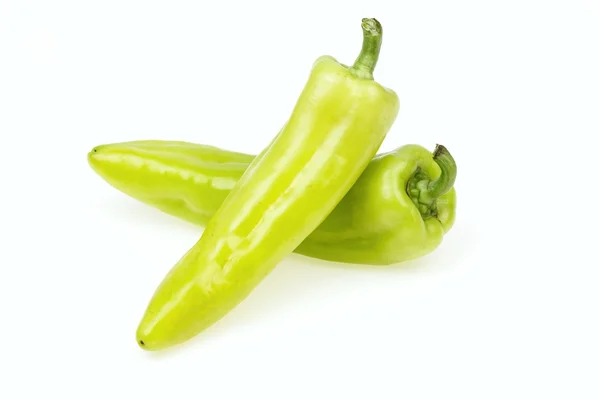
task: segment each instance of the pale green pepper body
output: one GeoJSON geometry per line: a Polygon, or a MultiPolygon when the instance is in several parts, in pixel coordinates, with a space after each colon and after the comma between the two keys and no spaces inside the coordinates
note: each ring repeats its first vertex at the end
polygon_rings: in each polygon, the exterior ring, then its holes
{"type": "MultiPolygon", "coordinates": [[[[408,182],[420,167],[433,179],[439,178],[440,167],[436,164],[430,151],[419,145],[406,145],[392,151],[375,156],[357,181],[328,217],[295,249],[296,253],[325,260],[359,264],[385,265],[403,262],[429,253],[439,246],[445,234],[453,227],[456,209],[456,193],[454,187],[437,199],[437,215],[433,218],[423,218],[406,189],[408,182]]],[[[141,140],[97,146],[89,155],[90,166],[108,183],[129,196],[171,215],[200,226],[205,226],[256,156],[228,151],[210,146],[177,141],[141,140]]]]}
{"type": "Polygon", "coordinates": [[[301,243],[331,212],[357,180],[379,148],[398,113],[399,102],[396,94],[373,81],[371,73],[375,65],[381,43],[381,27],[377,21],[364,19],[362,24],[365,39],[363,51],[352,68],[345,67],[330,57],[322,57],[315,62],[309,78],[285,126],[262,153],[254,159],[207,225],[200,239],[177,263],[166,276],[151,298],[137,331],[137,343],[146,350],[158,350],[187,341],[220,319],[247,297],[269,272],[301,243]]]}

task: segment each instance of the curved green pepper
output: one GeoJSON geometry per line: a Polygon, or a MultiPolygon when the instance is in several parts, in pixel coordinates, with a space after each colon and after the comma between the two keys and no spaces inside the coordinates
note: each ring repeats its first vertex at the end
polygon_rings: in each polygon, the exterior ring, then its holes
{"type": "MultiPolygon", "coordinates": [[[[354,185],[330,215],[295,249],[296,253],[326,260],[362,264],[386,265],[406,261],[427,254],[437,248],[454,223],[456,207],[456,194],[452,184],[456,175],[456,166],[447,151],[439,151],[437,157],[422,146],[406,145],[375,157],[354,185]],[[441,195],[428,207],[407,190],[408,181],[422,185],[438,178],[443,167],[451,181],[446,183],[447,192],[441,195]],[[447,164],[439,161],[450,158],[447,164]]],[[[89,154],[88,161],[93,170],[114,188],[144,203],[171,215],[204,227],[226,198],[255,156],[224,150],[216,147],[179,141],[140,140],[96,146],[89,154]]]]}
{"type": "Polygon", "coordinates": [[[376,64],[381,44],[381,26],[375,19],[363,19],[362,24],[364,38],[362,51],[352,67],[346,67],[331,57],[321,57],[314,64],[308,80],[285,126],[262,153],[254,159],[207,225],[199,240],[176,264],[165,277],[152,296],[137,330],[137,342],[144,350],[159,350],[187,341],[220,319],[247,297],[270,271],[300,244],[331,212],[357,180],[377,151],[397,116],[399,105],[397,94],[373,81],[372,72],[376,64]]]}

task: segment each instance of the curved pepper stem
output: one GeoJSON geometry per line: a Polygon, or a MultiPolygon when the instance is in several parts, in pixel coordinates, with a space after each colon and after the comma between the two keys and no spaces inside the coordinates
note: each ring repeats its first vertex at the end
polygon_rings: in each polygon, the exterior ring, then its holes
{"type": "Polygon", "coordinates": [[[353,65],[350,69],[355,76],[364,79],[373,79],[373,72],[378,61],[382,40],[382,26],[375,18],[363,18],[361,25],[363,32],[363,42],[361,51],[353,65]]]}
{"type": "Polygon", "coordinates": [[[449,151],[444,146],[437,144],[433,154],[433,159],[440,168],[441,172],[439,177],[433,181],[419,168],[409,182],[407,188],[407,193],[415,204],[424,219],[437,215],[437,208],[436,199],[445,194],[453,187],[457,173],[457,167],[455,161],[449,151]]]}
{"type": "Polygon", "coordinates": [[[445,194],[453,187],[457,173],[457,167],[455,161],[449,151],[442,145],[437,144],[433,156],[434,161],[437,163],[441,170],[440,176],[434,181],[430,182],[427,188],[428,196],[433,198],[437,198],[445,194]]]}

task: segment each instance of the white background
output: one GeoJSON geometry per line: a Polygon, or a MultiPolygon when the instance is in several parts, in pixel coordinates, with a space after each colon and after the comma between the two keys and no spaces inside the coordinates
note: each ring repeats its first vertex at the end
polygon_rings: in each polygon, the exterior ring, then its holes
{"type": "Polygon", "coordinates": [[[413,1],[187,1],[183,2],[111,1],[0,1],[0,153],[2,250],[0,254],[1,399],[191,398],[210,399],[600,399],[600,281],[598,204],[600,111],[600,4],[597,0],[413,1]],[[416,261],[386,268],[337,264],[291,255],[230,315],[184,346],[158,353],[147,353],[136,346],[135,330],[148,300],[165,273],[199,237],[201,229],[147,207],[111,188],[87,166],[86,153],[97,144],[140,139],[189,140],[257,154],[285,122],[317,56],[328,54],[351,64],[361,46],[360,18],[377,17],[384,26],[384,40],[375,80],[397,92],[402,102],[399,115],[381,150],[389,150],[407,143],[447,145],[459,164],[457,223],[434,253],[416,261]]]}

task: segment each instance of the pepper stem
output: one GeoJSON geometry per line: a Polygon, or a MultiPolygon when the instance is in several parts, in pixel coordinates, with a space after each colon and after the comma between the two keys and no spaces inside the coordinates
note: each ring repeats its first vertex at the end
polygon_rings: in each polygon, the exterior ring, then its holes
{"type": "Polygon", "coordinates": [[[382,26],[375,18],[363,18],[361,25],[363,32],[363,42],[361,51],[353,65],[350,69],[353,74],[358,77],[364,79],[373,79],[373,72],[378,61],[382,40],[382,26]]]}
{"type": "Polygon", "coordinates": [[[437,198],[445,194],[453,187],[457,173],[457,167],[455,161],[449,151],[442,145],[437,144],[433,154],[433,160],[437,163],[441,170],[440,176],[434,181],[430,182],[427,188],[428,196],[433,198],[437,198]]]}
{"type": "Polygon", "coordinates": [[[453,187],[457,173],[457,167],[455,162],[449,151],[444,146],[437,144],[433,154],[433,159],[440,168],[441,172],[439,177],[433,181],[419,168],[415,173],[408,183],[406,191],[419,210],[424,219],[435,216],[437,212],[436,199],[445,194],[453,187]]]}

